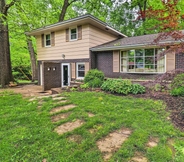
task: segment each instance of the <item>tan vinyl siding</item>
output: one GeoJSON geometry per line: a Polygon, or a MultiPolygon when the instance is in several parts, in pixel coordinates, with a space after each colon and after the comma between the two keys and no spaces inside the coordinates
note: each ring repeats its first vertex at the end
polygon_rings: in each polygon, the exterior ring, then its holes
{"type": "Polygon", "coordinates": [[[41,36],[39,36],[38,35],[37,40],[38,60],[58,60],[62,59],[62,54],[66,55],[65,56],[65,59],[74,59],[85,58],[89,58],[89,27],[90,26],[86,25],[82,27],[82,40],[78,40],[66,42],[66,30],[55,32],[55,46],[51,47],[44,47],[43,49],[41,42],[41,36]]]}
{"type": "Polygon", "coordinates": [[[85,62],[85,76],[89,70],[89,62],[85,62]]]}
{"type": "Polygon", "coordinates": [[[71,73],[72,79],[74,79],[76,78],[76,64],[75,63],[71,63],[71,68],[72,70],[71,71],[72,75],[71,73]]]}
{"type": "Polygon", "coordinates": [[[170,52],[172,53],[167,53],[166,56],[166,72],[169,71],[170,71],[175,69],[175,52],[170,52]]]}
{"type": "Polygon", "coordinates": [[[120,59],[119,52],[119,51],[113,51],[113,72],[119,72],[120,68],[120,60],[119,57],[120,59]]]}
{"type": "Polygon", "coordinates": [[[111,34],[110,34],[104,30],[98,29],[98,28],[91,25],[90,26],[89,31],[90,37],[89,35],[90,43],[90,48],[104,43],[117,39],[117,37],[111,34]]]}

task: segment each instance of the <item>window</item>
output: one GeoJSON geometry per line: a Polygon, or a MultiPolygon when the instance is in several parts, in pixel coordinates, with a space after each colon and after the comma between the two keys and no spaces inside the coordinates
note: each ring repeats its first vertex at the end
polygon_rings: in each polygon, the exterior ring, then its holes
{"type": "Polygon", "coordinates": [[[146,73],[150,73],[165,72],[165,56],[162,56],[161,54],[164,49],[132,49],[134,50],[125,51],[121,51],[121,72],[129,72],[146,73]]]}
{"type": "Polygon", "coordinates": [[[76,40],[77,38],[77,28],[71,28],[70,31],[70,40],[76,40]]]}
{"type": "Polygon", "coordinates": [[[83,63],[77,63],[77,78],[78,78],[81,79],[79,78],[83,79],[85,75],[85,64],[83,63]]]}
{"type": "Polygon", "coordinates": [[[51,34],[46,34],[45,37],[45,45],[46,47],[51,46],[51,34]]]}

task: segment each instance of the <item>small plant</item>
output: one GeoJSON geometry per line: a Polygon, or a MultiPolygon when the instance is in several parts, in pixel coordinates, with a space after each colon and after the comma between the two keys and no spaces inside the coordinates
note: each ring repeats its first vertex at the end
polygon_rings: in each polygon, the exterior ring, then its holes
{"type": "Polygon", "coordinates": [[[88,83],[89,87],[96,88],[96,87],[100,87],[102,84],[104,80],[104,74],[103,72],[96,69],[93,69],[89,70],[84,79],[84,83],[88,83]]]}
{"type": "Polygon", "coordinates": [[[89,84],[87,83],[83,84],[81,84],[80,87],[82,89],[88,89],[89,88],[89,84]]]}
{"type": "Polygon", "coordinates": [[[141,93],[139,94],[145,93],[145,87],[139,84],[133,84],[131,85],[131,89],[130,93],[134,94],[138,94],[141,93]]]}
{"type": "Polygon", "coordinates": [[[177,88],[171,90],[171,95],[174,96],[184,96],[184,86],[177,88]]]}

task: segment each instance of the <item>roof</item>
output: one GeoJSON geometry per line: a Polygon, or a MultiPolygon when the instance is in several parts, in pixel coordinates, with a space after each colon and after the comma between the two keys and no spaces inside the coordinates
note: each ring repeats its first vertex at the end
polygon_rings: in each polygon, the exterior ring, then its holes
{"type": "Polygon", "coordinates": [[[53,24],[36,29],[29,32],[26,32],[27,35],[31,35],[34,36],[42,34],[46,32],[51,32],[58,31],[64,29],[66,29],[72,26],[76,26],[80,24],[81,25],[87,24],[91,24],[103,30],[105,30],[110,33],[117,36],[118,37],[127,37],[127,36],[111,27],[106,23],[89,14],[87,14],[71,19],[67,20],[53,24]]]}
{"type": "MultiPolygon", "coordinates": [[[[127,49],[140,48],[149,47],[147,46],[154,47],[152,46],[157,46],[159,45],[155,43],[155,44],[153,43],[156,38],[157,38],[159,34],[151,34],[147,35],[137,36],[132,37],[128,37],[115,40],[98,46],[92,48],[89,50],[94,51],[115,50],[122,49],[120,50],[127,49]]],[[[164,45],[165,44],[176,42],[171,37],[164,40],[161,40],[159,43],[164,45]]]]}

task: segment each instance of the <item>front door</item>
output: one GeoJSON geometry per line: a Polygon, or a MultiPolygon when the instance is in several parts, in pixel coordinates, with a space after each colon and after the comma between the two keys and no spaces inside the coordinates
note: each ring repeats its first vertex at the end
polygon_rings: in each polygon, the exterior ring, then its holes
{"type": "Polygon", "coordinates": [[[70,64],[66,63],[63,63],[62,66],[62,76],[61,74],[62,78],[62,87],[69,86],[70,84],[70,64]]]}

